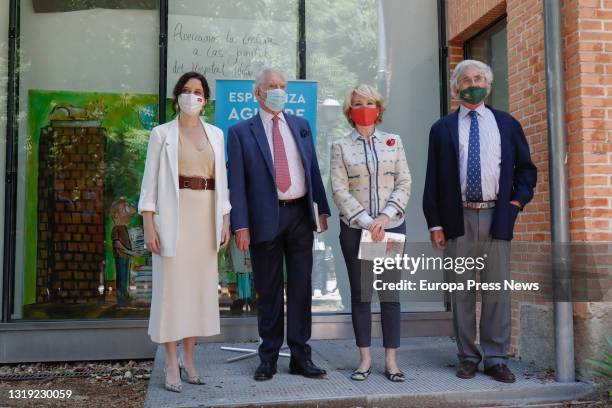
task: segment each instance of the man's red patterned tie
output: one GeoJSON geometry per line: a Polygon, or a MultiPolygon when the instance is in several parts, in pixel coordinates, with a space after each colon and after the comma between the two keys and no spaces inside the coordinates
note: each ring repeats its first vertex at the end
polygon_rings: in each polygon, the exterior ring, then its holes
{"type": "Polygon", "coordinates": [[[274,159],[276,182],[279,190],[284,193],[291,187],[291,180],[285,148],[279,125],[279,118],[277,115],[272,118],[273,124],[273,131],[274,159]]]}

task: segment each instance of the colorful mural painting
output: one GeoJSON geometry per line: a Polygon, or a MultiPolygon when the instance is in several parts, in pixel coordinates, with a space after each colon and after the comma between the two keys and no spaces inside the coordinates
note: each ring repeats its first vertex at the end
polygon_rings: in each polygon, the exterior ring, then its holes
{"type": "MultiPolygon", "coordinates": [[[[25,318],[71,317],[69,310],[79,308],[78,317],[147,316],[151,295],[151,254],[144,248],[142,222],[136,210],[148,139],[151,130],[157,123],[157,95],[120,94],[30,90],[29,95],[29,139],[27,143],[25,253],[23,292],[25,318]]],[[[220,253],[220,302],[232,313],[248,310],[252,293],[244,259],[238,260],[227,251],[220,253]]],[[[209,103],[204,114],[207,121],[212,121],[215,103],[209,103]]],[[[168,120],[172,118],[171,101],[167,101],[168,120]]]]}

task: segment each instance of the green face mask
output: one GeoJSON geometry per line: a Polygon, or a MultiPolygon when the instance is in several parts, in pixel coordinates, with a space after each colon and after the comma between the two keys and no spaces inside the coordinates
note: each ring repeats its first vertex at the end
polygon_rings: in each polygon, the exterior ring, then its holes
{"type": "Polygon", "coordinates": [[[479,104],[487,95],[487,89],[479,87],[470,87],[463,90],[459,93],[459,98],[464,101],[472,105],[479,104]]]}

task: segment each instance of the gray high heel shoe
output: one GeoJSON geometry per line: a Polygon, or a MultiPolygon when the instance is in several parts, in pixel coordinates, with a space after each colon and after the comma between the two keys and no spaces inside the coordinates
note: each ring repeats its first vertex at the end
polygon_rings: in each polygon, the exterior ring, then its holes
{"type": "MultiPolygon", "coordinates": [[[[182,392],[182,384],[179,378],[179,383],[174,384],[170,383],[165,380],[164,388],[169,391],[178,393],[182,392]]],[[[167,370],[168,369],[164,366],[163,371],[165,376],[167,370]]],[[[179,369],[179,377],[180,375],[180,367],[179,369]]]]}
{"type": "Polygon", "coordinates": [[[179,356],[179,366],[181,378],[182,380],[182,372],[184,371],[186,375],[186,381],[191,384],[200,385],[204,385],[205,383],[203,379],[199,375],[191,376],[189,374],[185,366],[183,361],[182,356],[179,356]]]}

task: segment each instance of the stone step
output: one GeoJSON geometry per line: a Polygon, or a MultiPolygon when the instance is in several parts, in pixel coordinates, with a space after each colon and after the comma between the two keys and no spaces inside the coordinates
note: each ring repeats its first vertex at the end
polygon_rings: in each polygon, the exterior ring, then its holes
{"type": "Polygon", "coordinates": [[[481,372],[474,379],[464,380],[455,377],[456,347],[453,341],[446,337],[403,338],[397,357],[400,368],[406,373],[407,379],[404,383],[392,383],[384,375],[384,350],[379,339],[373,342],[373,372],[367,380],[362,382],[352,381],[349,376],[358,363],[358,354],[353,340],[320,340],[311,342],[313,362],[328,371],[325,379],[310,379],[288,374],[288,358],[279,358],[277,375],[270,381],[260,382],[253,380],[252,376],[259,362],[257,356],[231,363],[225,361],[240,354],[219,349],[223,346],[255,349],[258,343],[211,343],[197,346],[195,354],[196,362],[207,384],[200,386],[183,383],[183,393],[170,393],[163,388],[164,349],[159,347],[144,406],[153,408],[172,407],[415,407],[474,406],[519,404],[573,400],[592,392],[592,386],[585,383],[562,384],[544,376],[539,368],[517,360],[509,360],[509,366],[518,378],[515,384],[498,383],[481,372]]]}

